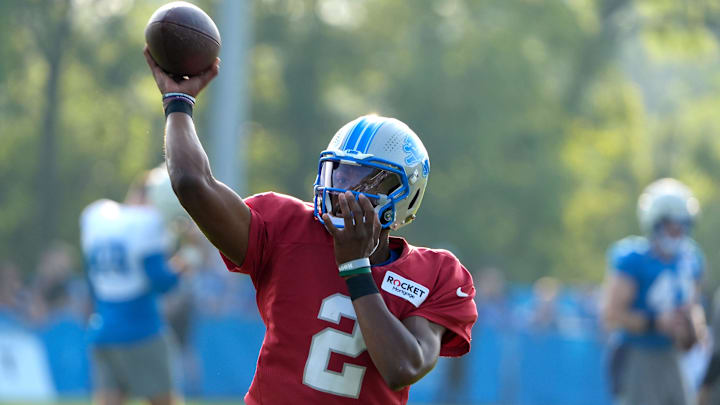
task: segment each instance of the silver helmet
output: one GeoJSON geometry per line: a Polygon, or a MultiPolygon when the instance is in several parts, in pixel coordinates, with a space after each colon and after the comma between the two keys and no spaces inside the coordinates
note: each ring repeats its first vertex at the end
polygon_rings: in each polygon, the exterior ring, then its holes
{"type": "Polygon", "coordinates": [[[690,189],[682,183],[672,178],[664,178],[654,182],[647,186],[639,197],[637,211],[641,228],[645,234],[652,235],[662,221],[667,220],[680,223],[687,225],[689,229],[692,225],[700,209],[698,200],[694,197],[690,189]]]}
{"type": "Polygon", "coordinates": [[[339,209],[335,195],[350,191],[357,197],[364,195],[373,203],[374,207],[383,228],[397,229],[411,222],[415,217],[423,197],[430,170],[428,153],[418,136],[405,124],[397,119],[371,115],[358,118],[344,125],[332,138],[326,150],[320,154],[318,173],[314,186],[314,198],[315,216],[322,222],[322,215],[328,213],[334,225],[340,227],[344,225],[342,218],[338,217],[339,209]]]}

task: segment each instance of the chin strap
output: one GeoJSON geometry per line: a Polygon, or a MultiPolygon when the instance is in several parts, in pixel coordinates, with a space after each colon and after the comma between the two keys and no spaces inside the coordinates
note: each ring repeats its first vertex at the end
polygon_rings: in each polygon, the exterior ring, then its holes
{"type": "Polygon", "coordinates": [[[373,255],[373,254],[379,246],[380,240],[380,238],[379,237],[374,247],[368,256],[369,256],[369,257],[373,255]]]}

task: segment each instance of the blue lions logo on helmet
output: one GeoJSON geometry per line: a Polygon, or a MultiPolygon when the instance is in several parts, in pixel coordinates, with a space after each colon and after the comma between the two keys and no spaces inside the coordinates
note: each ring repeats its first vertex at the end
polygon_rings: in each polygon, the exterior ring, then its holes
{"type": "Polygon", "coordinates": [[[423,177],[427,178],[429,174],[430,170],[430,168],[429,159],[425,159],[425,160],[423,163],[423,168],[422,173],[423,177]]]}
{"type": "Polygon", "coordinates": [[[413,166],[418,163],[419,163],[421,158],[420,153],[417,147],[410,136],[407,136],[404,141],[403,145],[403,149],[406,154],[405,159],[405,163],[409,166],[413,166]]]}

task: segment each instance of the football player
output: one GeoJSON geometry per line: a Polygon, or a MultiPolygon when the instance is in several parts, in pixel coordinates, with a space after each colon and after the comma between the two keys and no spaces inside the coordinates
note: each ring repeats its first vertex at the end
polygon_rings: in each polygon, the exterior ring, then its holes
{"type": "Polygon", "coordinates": [[[332,138],[327,149],[320,156],[313,203],[270,192],[243,199],[212,176],[208,159],[199,141],[191,115],[195,97],[218,72],[218,62],[207,72],[176,83],[144,52],[163,98],[166,116],[166,159],[174,190],[183,206],[222,254],[229,270],[249,275],[256,288],[259,312],[267,328],[253,381],[245,400],[247,404],[406,404],[410,386],[429,372],[440,356],[459,356],[469,352],[471,328],[477,317],[471,275],[450,252],[412,246],[403,239],[388,234],[414,220],[425,191],[430,169],[428,155],[418,136],[405,124],[393,118],[366,115],[344,125],[332,138]]]}
{"type": "Polygon", "coordinates": [[[153,405],[180,403],[171,370],[170,343],[165,323],[158,309],[158,296],[172,289],[178,282],[178,273],[169,266],[168,259],[171,238],[166,229],[162,214],[149,201],[148,189],[144,177],[131,186],[124,203],[103,199],[92,203],[80,214],[81,244],[86,261],[87,275],[94,302],[94,313],[89,317],[88,327],[91,343],[91,355],[93,374],[93,386],[95,402],[102,405],[120,405],[129,397],[147,398],[153,405]]]}
{"type": "Polygon", "coordinates": [[[704,316],[699,303],[699,284],[705,265],[701,250],[689,236],[699,209],[698,202],[689,189],[677,180],[666,178],[650,184],[643,192],[638,201],[639,221],[645,236],[630,236],[615,243],[609,251],[609,268],[604,295],[603,316],[606,326],[619,332],[611,366],[611,377],[615,383],[614,392],[622,404],[687,404],[686,386],[679,367],[678,354],[690,348],[703,332],[704,316]]]}

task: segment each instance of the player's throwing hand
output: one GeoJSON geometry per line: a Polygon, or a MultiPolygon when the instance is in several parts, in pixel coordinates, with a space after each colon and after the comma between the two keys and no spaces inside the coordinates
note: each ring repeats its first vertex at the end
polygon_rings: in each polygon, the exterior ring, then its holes
{"type": "Polygon", "coordinates": [[[357,200],[351,191],[338,195],[338,200],[341,210],[341,215],[344,220],[344,229],[338,229],[332,222],[327,214],[323,215],[325,226],[334,239],[334,249],[336,261],[339,265],[353,260],[370,256],[378,244],[381,227],[379,220],[372,204],[368,198],[361,194],[357,200]]]}
{"type": "Polygon", "coordinates": [[[177,80],[164,71],[162,69],[151,56],[147,46],[145,46],[144,53],[147,62],[151,70],[161,94],[174,93],[183,93],[191,96],[196,97],[218,73],[220,60],[218,57],[209,69],[197,75],[184,78],[177,80]]]}

